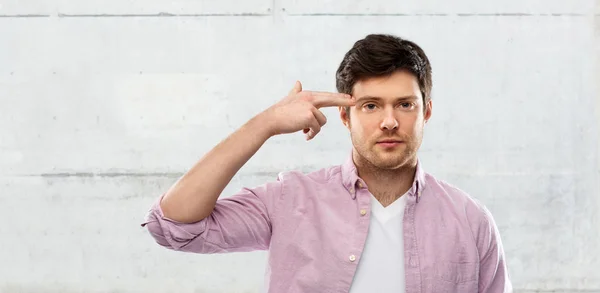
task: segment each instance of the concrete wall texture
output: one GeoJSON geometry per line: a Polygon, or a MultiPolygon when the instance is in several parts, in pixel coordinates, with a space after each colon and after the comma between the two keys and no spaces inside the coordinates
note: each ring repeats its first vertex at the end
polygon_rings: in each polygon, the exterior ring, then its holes
{"type": "MultiPolygon", "coordinates": [[[[308,90],[334,90],[334,71],[351,44],[369,33],[393,33],[418,42],[431,58],[434,70],[433,113],[420,154],[427,171],[469,192],[490,208],[501,231],[516,292],[600,292],[600,144],[600,0],[420,1],[415,0],[331,1],[304,0],[92,1],[1,0],[0,5],[0,243],[0,292],[258,292],[262,286],[266,252],[206,256],[173,252],[159,247],[139,225],[151,203],[214,145],[254,115],[281,98],[298,78],[308,90]]],[[[291,169],[309,171],[342,162],[352,145],[333,108],[324,110],[330,121],[316,140],[306,143],[301,134],[272,138],[234,179],[223,195],[276,178],[278,172],[291,169]]]]}

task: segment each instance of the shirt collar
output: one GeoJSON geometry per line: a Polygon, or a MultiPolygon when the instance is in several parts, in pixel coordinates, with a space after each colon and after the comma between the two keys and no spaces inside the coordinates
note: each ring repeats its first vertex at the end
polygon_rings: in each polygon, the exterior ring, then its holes
{"type": "MultiPolygon", "coordinates": [[[[366,186],[365,182],[358,176],[356,166],[353,160],[352,151],[351,151],[345,162],[341,167],[341,172],[343,185],[348,191],[352,199],[356,199],[356,188],[361,188],[366,186]]],[[[411,197],[416,197],[416,202],[419,202],[419,198],[421,197],[423,189],[425,188],[425,173],[423,169],[421,161],[417,158],[417,164],[416,168],[415,177],[411,189],[406,193],[411,197]]]]}

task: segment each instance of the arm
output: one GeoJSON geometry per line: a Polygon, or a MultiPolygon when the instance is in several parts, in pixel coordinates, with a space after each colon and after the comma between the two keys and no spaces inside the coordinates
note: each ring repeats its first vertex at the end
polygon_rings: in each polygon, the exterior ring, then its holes
{"type": "Polygon", "coordinates": [[[276,203],[282,192],[283,183],[279,181],[266,184],[254,189],[244,189],[239,193],[231,197],[218,200],[219,196],[232,178],[271,136],[303,130],[307,135],[307,139],[312,139],[326,122],[326,116],[317,108],[329,106],[351,106],[355,104],[348,95],[318,92],[302,92],[302,86],[298,81],[288,96],[252,119],[211,150],[172,186],[152,207],[143,226],[147,226],[152,235],[160,245],[173,249],[201,253],[244,251],[267,248],[271,237],[271,217],[274,212],[276,203]]]}
{"type": "Polygon", "coordinates": [[[215,147],[201,159],[168,190],[159,204],[165,217],[183,223],[192,223],[202,220],[210,215],[220,194],[238,171],[259,149],[271,135],[268,121],[264,115],[259,115],[249,121],[239,129],[215,147]]]}
{"type": "Polygon", "coordinates": [[[184,223],[170,219],[165,216],[160,206],[163,195],[158,199],[152,207],[143,225],[147,225],[148,230],[159,245],[174,250],[207,254],[212,253],[237,252],[268,249],[271,235],[271,224],[274,207],[282,195],[283,181],[276,180],[252,189],[244,188],[238,193],[232,196],[218,200],[210,215],[200,221],[192,223],[184,223]]]}
{"type": "Polygon", "coordinates": [[[169,249],[199,253],[215,253],[239,251],[264,250],[268,248],[271,234],[271,225],[270,214],[273,202],[278,198],[281,191],[281,182],[277,181],[252,189],[245,188],[235,195],[218,201],[218,198],[222,191],[241,167],[264,143],[270,135],[262,116],[256,116],[210,151],[188,172],[157,200],[150,210],[143,224],[158,244],[169,249]]]}
{"type": "Polygon", "coordinates": [[[312,139],[326,122],[326,116],[317,108],[329,106],[350,106],[355,104],[348,95],[331,93],[315,92],[303,92],[301,84],[297,81],[288,96],[252,119],[209,152],[167,191],[163,199],[159,204],[165,216],[173,220],[185,223],[192,223],[202,220],[210,215],[219,196],[235,174],[258,150],[271,136],[286,133],[290,133],[302,130],[307,134],[307,139],[312,139]]]}
{"type": "Polygon", "coordinates": [[[509,274],[507,268],[504,250],[499,232],[495,222],[490,212],[487,208],[483,207],[483,216],[478,229],[477,245],[480,255],[479,290],[480,293],[506,293],[513,292],[512,284],[509,278],[509,274]]]}

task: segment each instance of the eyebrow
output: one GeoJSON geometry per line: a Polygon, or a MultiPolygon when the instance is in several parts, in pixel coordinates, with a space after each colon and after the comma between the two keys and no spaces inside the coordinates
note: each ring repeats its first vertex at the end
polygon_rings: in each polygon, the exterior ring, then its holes
{"type": "MultiPolygon", "coordinates": [[[[395,99],[396,103],[398,101],[408,101],[417,100],[418,98],[417,96],[413,95],[410,95],[406,96],[396,97],[395,99]]],[[[380,97],[372,96],[366,95],[368,96],[363,96],[359,98],[356,99],[357,104],[359,101],[366,100],[375,100],[379,101],[384,100],[380,97]]]]}

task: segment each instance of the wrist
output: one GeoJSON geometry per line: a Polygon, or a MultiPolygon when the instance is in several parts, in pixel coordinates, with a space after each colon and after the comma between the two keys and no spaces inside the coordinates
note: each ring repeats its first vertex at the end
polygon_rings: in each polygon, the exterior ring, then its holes
{"type": "Polygon", "coordinates": [[[257,115],[251,119],[248,123],[248,125],[257,135],[265,140],[269,139],[269,138],[278,134],[272,122],[274,120],[269,117],[266,111],[257,115]]]}

